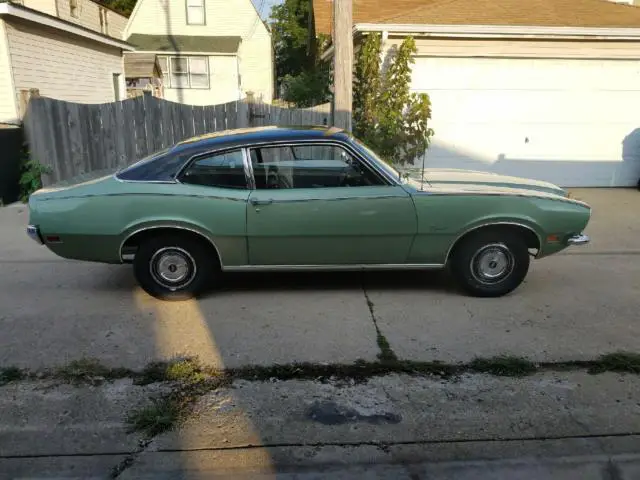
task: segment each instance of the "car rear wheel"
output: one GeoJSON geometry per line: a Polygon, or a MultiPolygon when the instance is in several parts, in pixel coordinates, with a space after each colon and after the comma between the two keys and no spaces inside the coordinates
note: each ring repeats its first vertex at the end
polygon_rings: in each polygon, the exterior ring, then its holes
{"type": "Polygon", "coordinates": [[[451,270],[453,275],[462,288],[472,295],[482,297],[497,297],[505,295],[513,291],[522,283],[528,272],[530,261],[530,257],[525,239],[516,232],[504,229],[494,229],[476,232],[463,239],[460,244],[456,246],[451,261],[451,270]]]}
{"type": "Polygon", "coordinates": [[[146,292],[155,297],[165,300],[185,300],[193,297],[200,293],[210,280],[214,272],[214,261],[211,257],[211,252],[203,242],[190,236],[175,234],[166,234],[158,237],[153,237],[143,242],[139,247],[134,260],[134,273],[139,284],[146,292]]]}

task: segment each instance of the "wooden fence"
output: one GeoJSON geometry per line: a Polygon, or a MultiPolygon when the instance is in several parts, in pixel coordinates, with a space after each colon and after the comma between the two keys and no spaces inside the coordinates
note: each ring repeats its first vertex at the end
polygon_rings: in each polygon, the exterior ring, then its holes
{"type": "Polygon", "coordinates": [[[24,120],[25,131],[32,158],[51,168],[51,173],[42,176],[43,185],[46,186],[93,172],[119,168],[185,139],[211,132],[253,126],[278,125],[330,125],[330,104],[310,109],[288,109],[265,104],[257,104],[241,101],[209,106],[197,106],[175,103],[148,95],[144,95],[119,102],[103,104],[78,104],[38,96],[30,100],[24,120]]]}

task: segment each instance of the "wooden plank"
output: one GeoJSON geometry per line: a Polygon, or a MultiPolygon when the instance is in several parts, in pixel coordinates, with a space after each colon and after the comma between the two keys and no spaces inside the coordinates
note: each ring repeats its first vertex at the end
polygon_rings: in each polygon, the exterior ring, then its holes
{"type": "Polygon", "coordinates": [[[199,136],[205,133],[206,129],[206,123],[204,113],[204,107],[200,106],[193,106],[192,111],[193,115],[194,135],[199,136]]]}
{"type": "Polygon", "coordinates": [[[181,114],[180,104],[174,103],[170,103],[172,113],[171,118],[172,123],[174,131],[174,140],[176,143],[180,141],[184,140],[184,133],[181,114]]]}
{"type": "Polygon", "coordinates": [[[215,106],[216,131],[221,131],[226,129],[226,114],[225,110],[226,108],[226,104],[220,104],[215,106]]]}
{"type": "Polygon", "coordinates": [[[154,153],[164,148],[163,129],[161,106],[161,101],[154,97],[149,97],[147,107],[147,132],[150,136],[152,140],[152,149],[154,153]]]}
{"type": "Polygon", "coordinates": [[[152,153],[156,151],[154,140],[153,125],[155,123],[154,118],[155,118],[153,109],[153,97],[149,94],[143,94],[142,97],[143,103],[144,115],[143,122],[144,120],[145,139],[147,155],[152,153]]]}
{"type": "Polygon", "coordinates": [[[126,142],[127,142],[126,138],[130,136],[130,129],[129,124],[126,123],[123,110],[123,102],[116,102],[114,105],[114,120],[116,128],[116,163],[118,168],[121,168],[129,163],[129,160],[127,156],[126,142]]]}
{"type": "Polygon", "coordinates": [[[190,105],[181,105],[181,116],[183,127],[184,139],[191,138],[195,136],[194,125],[194,115],[193,111],[194,107],[190,105]]]}
{"type": "Polygon", "coordinates": [[[106,168],[113,169],[117,167],[118,162],[116,142],[117,143],[116,137],[120,134],[118,127],[115,122],[115,108],[116,102],[100,105],[101,118],[103,125],[104,151],[104,167],[106,168]]]}
{"type": "Polygon", "coordinates": [[[166,148],[175,143],[175,138],[172,120],[171,112],[172,112],[170,103],[164,100],[159,101],[160,112],[161,112],[160,116],[162,120],[161,122],[162,148],[166,148]]]}
{"type": "Polygon", "coordinates": [[[134,116],[134,121],[136,136],[136,158],[140,159],[148,155],[146,144],[146,135],[144,114],[145,116],[143,99],[140,96],[133,99],[134,104],[133,108],[134,116]]]}
{"type": "Polygon", "coordinates": [[[69,104],[66,102],[61,101],[56,103],[56,114],[54,121],[56,124],[56,134],[61,153],[59,157],[61,172],[64,172],[63,179],[66,179],[74,177],[82,172],[74,167],[70,157],[71,147],[71,142],[69,130],[69,114],[68,116],[69,104]]]}
{"type": "Polygon", "coordinates": [[[134,104],[133,99],[129,99],[122,101],[122,111],[124,123],[123,123],[127,128],[128,133],[124,136],[125,140],[125,154],[128,164],[135,162],[138,159],[136,151],[136,136],[135,121],[134,104]]]}
{"type": "Polygon", "coordinates": [[[215,106],[211,105],[207,105],[204,110],[206,119],[206,133],[216,132],[216,123],[215,110],[215,106]]]}
{"type": "Polygon", "coordinates": [[[67,105],[68,123],[69,127],[70,149],[68,156],[69,161],[75,171],[82,171],[87,159],[85,152],[85,145],[83,137],[83,132],[86,128],[86,122],[84,118],[82,118],[80,104],[70,103],[67,105]]]}
{"type": "Polygon", "coordinates": [[[227,129],[234,129],[238,127],[238,120],[237,109],[238,107],[237,102],[231,102],[227,104],[226,114],[227,118],[227,129]]]}

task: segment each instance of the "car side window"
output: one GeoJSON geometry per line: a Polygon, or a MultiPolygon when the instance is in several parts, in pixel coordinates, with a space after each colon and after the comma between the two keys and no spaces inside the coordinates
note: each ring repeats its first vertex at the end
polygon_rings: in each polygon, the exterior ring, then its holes
{"type": "Polygon", "coordinates": [[[195,160],[185,169],[180,179],[182,183],[214,187],[242,189],[248,188],[244,167],[243,156],[241,149],[228,152],[206,155],[195,160]]]}
{"type": "Polygon", "coordinates": [[[252,149],[250,155],[257,189],[310,188],[347,187],[386,185],[385,181],[378,175],[343,148],[335,145],[295,145],[291,146],[264,147],[252,149]]]}

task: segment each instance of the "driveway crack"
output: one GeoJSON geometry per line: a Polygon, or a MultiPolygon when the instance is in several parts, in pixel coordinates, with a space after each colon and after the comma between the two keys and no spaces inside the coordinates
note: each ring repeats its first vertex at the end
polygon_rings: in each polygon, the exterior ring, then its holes
{"type": "Polygon", "coordinates": [[[376,331],[376,336],[377,344],[380,350],[377,356],[380,362],[385,363],[394,363],[398,362],[398,357],[392,349],[387,339],[380,329],[375,313],[375,305],[371,300],[364,284],[363,284],[362,288],[374,327],[376,331]]]}

